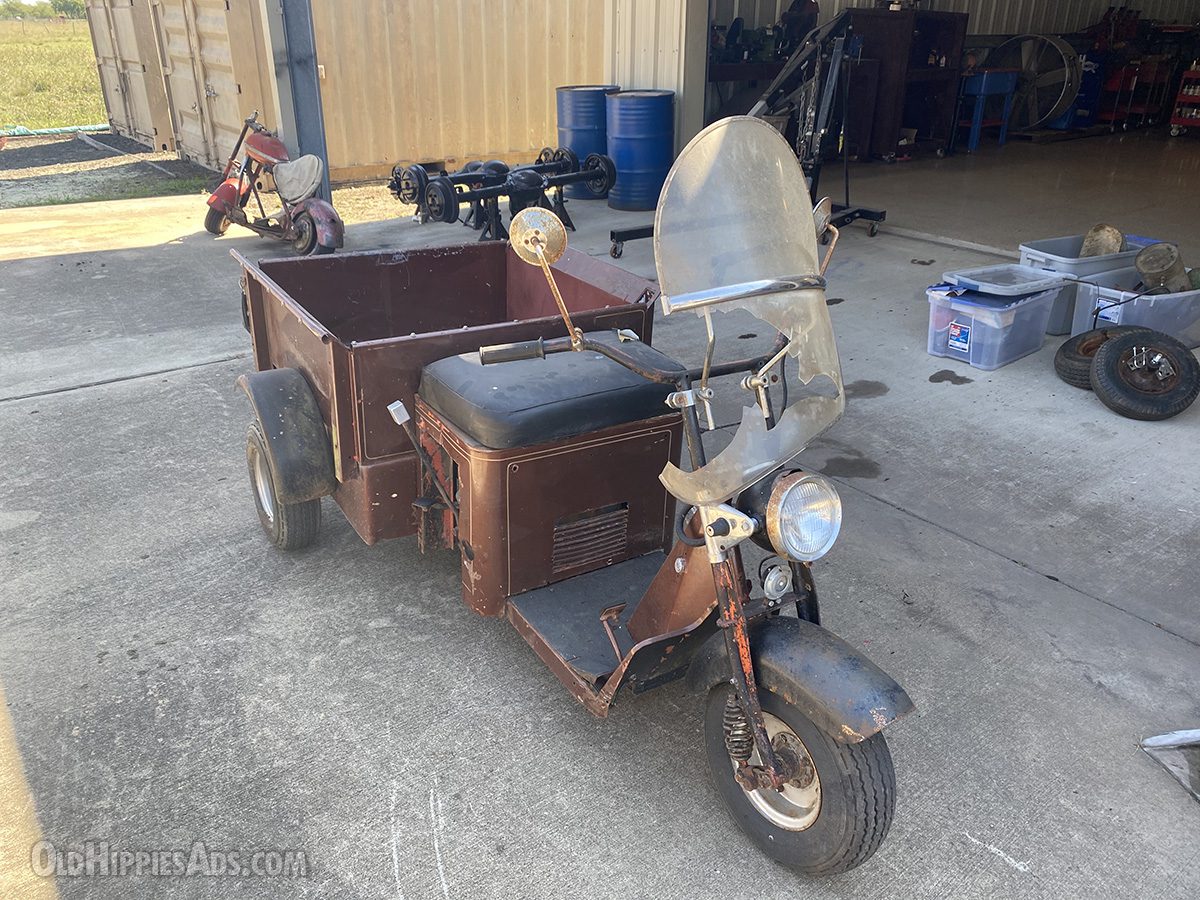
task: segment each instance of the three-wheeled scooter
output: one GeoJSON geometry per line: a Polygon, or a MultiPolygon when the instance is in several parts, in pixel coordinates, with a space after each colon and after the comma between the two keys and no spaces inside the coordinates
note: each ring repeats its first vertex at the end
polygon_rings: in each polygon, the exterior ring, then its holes
{"type": "Polygon", "coordinates": [[[344,243],[344,224],[331,204],[315,195],[323,181],[324,165],[319,157],[308,154],[291,161],[286,147],[277,135],[258,122],[258,110],[244,120],[243,128],[223,170],[221,182],[210,196],[204,224],[207,231],[215,235],[225,234],[231,222],[243,226],[262,236],[290,242],[297,255],[332,253],[344,243]],[[272,179],[280,207],[268,213],[262,201],[261,184],[264,175],[272,179]],[[246,212],[252,198],[257,210],[246,212]],[[238,159],[244,147],[245,156],[238,159]]]}
{"type": "MultiPolygon", "coordinates": [[[[479,614],[506,618],[582,705],[603,717],[625,689],[635,694],[680,678],[704,696],[704,742],[710,773],[731,816],[764,854],[811,875],[843,872],[869,859],[888,832],[894,809],[895,775],[882,729],[914,708],[904,689],[857,650],[822,628],[811,564],[831,550],[841,527],[841,502],[832,483],[793,464],[798,454],[845,410],[840,365],[824,294],[823,264],[816,249],[831,212],[824,202],[814,214],[800,167],[784,139],[762,120],[740,116],[716,122],[690,142],[673,166],[660,196],[655,223],[655,254],[665,316],[696,315],[704,321],[704,362],[691,368],[650,347],[648,326],[602,331],[572,308],[580,284],[555,263],[566,251],[566,232],[551,210],[529,207],[513,218],[510,245],[516,256],[540,269],[561,321],[557,337],[538,336],[435,359],[422,367],[417,391],[388,409],[416,452],[415,526],[423,551],[442,546],[460,554],[463,600],[479,614]],[[752,318],[778,335],[771,349],[755,358],[715,359],[717,313],[752,318]],[[701,422],[712,424],[713,380],[733,377],[749,397],[733,439],[717,454],[704,444],[701,422]],[[768,554],[748,578],[742,552],[753,542],[768,554]]],[[[261,422],[252,426],[247,454],[260,518],[277,545],[288,528],[306,529],[322,473],[323,414],[315,400],[302,417],[289,411],[308,390],[304,379],[273,368],[242,380],[261,422]],[[305,439],[283,440],[289,428],[305,439]]],[[[256,328],[269,329],[273,315],[251,303],[256,328]]],[[[367,497],[386,497],[366,484],[367,497]]]]}

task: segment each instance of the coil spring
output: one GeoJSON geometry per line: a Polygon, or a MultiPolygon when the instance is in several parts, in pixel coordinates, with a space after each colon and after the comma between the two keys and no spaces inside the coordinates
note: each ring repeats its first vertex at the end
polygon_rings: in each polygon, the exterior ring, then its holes
{"type": "Polygon", "coordinates": [[[723,715],[724,742],[729,756],[736,762],[744,762],[750,759],[754,746],[754,741],[749,722],[736,696],[731,693],[727,698],[723,715]]]}

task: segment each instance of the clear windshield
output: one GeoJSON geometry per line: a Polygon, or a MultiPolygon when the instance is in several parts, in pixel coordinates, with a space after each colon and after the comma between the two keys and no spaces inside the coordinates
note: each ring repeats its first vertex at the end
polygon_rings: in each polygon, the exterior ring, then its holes
{"type": "MultiPolygon", "coordinates": [[[[661,290],[670,296],[766,279],[817,275],[820,267],[810,199],[800,164],[779,132],[760,119],[734,116],[710,125],[687,145],[671,169],[659,199],[655,222],[655,255],[661,290]]],[[[774,428],[769,430],[750,393],[740,426],[728,447],[697,471],[685,472],[669,463],[660,478],[672,494],[693,505],[727,501],[766,474],[790,460],[841,416],[844,406],[840,365],[823,289],[809,288],[725,302],[705,308],[715,313],[743,309],[789,337],[788,355],[798,363],[799,381],[809,388],[793,400],[774,428]]]]}

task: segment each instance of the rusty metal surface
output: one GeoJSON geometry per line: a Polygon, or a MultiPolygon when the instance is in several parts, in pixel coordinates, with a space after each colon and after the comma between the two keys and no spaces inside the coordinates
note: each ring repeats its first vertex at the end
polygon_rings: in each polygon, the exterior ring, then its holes
{"type": "Polygon", "coordinates": [[[456,489],[459,501],[458,538],[463,550],[463,599],[481,615],[500,616],[508,597],[668,546],[673,528],[674,503],[657,478],[667,459],[679,459],[682,437],[680,416],[674,414],[622,425],[544,445],[498,450],[481,447],[418,398],[414,407],[422,436],[446,452],[457,468],[459,479],[456,489]],[[625,508],[623,542],[604,544],[605,555],[580,555],[567,566],[555,567],[555,528],[621,505],[625,508]]]}
{"type": "MultiPolygon", "coordinates": [[[[505,244],[488,243],[410,251],[365,252],[253,262],[234,250],[243,269],[256,368],[290,367],[300,370],[310,383],[330,435],[339,487],[334,497],[361,538],[368,543],[416,533],[412,504],[419,493],[418,465],[407,437],[388,415],[386,405],[398,399],[412,406],[422,367],[433,361],[495,343],[557,337],[566,332],[541,275],[519,261],[505,244]]],[[[564,298],[580,326],[589,331],[628,327],[649,344],[657,292],[653,283],[569,248],[555,267],[564,298]]]]}
{"type": "MultiPolygon", "coordinates": [[[[795,618],[773,617],[751,624],[750,641],[758,684],[792,704],[835,739],[848,743],[860,742],[915,709],[912,700],[893,678],[840,638],[814,624],[795,618]]],[[[731,664],[723,641],[712,639],[696,656],[688,673],[688,684],[693,690],[706,691],[728,679],[731,664]]]]}

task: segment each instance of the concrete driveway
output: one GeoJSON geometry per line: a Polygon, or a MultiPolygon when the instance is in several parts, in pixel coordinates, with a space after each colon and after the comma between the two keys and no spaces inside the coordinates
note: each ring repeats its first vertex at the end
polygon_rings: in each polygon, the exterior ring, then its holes
{"type": "MultiPolygon", "coordinates": [[[[901,791],[891,835],[868,865],[835,879],[802,879],[760,857],[726,816],[704,770],[699,701],[678,683],[623,702],[606,722],[589,718],[507,625],[474,617],[458,600],[456,559],[420,556],[411,540],[364,547],[330,501],[318,547],[292,556],[274,551],[258,531],[242,446],[250,412],[233,380],[249,368],[232,247],[277,251],[252,237],[204,235],[195,197],[61,207],[51,229],[31,210],[0,212],[0,444],[7,471],[0,481],[0,685],[43,837],[61,850],[105,840],[116,850],[304,851],[305,878],[62,877],[61,897],[654,897],[1182,897],[1200,894],[1200,806],[1136,747],[1140,737],[1200,723],[1200,620],[1193,562],[1200,553],[1200,479],[1194,464],[1200,406],[1164,424],[1126,421],[1052,375],[1053,338],[1040,353],[990,374],[926,355],[926,286],[944,270],[990,259],[971,251],[850,229],[829,274],[832,311],[851,399],[846,416],[803,459],[838,482],[847,513],[840,543],[816,568],[826,623],[906,684],[919,710],[888,732],[901,791]],[[104,226],[135,214],[139,231],[104,226]]],[[[353,248],[451,242],[475,233],[399,220],[350,228],[353,248]]],[[[574,246],[605,254],[608,228],[650,219],[576,202],[574,246]]],[[[702,349],[698,319],[657,323],[656,344],[691,361],[702,349]]],[[[628,244],[621,265],[651,274],[650,244],[628,244]]],[[[721,425],[735,421],[730,387],[720,402],[721,425]]]]}

